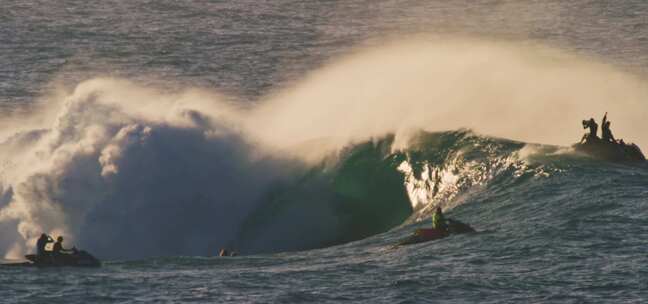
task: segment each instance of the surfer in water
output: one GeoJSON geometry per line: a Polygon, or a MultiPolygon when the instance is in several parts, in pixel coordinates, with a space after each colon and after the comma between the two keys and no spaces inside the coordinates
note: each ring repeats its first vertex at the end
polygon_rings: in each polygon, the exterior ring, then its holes
{"type": "Polygon", "coordinates": [[[437,229],[439,229],[447,233],[448,229],[448,225],[446,220],[443,214],[442,210],[440,206],[437,206],[435,212],[432,217],[432,228],[437,229]]]}

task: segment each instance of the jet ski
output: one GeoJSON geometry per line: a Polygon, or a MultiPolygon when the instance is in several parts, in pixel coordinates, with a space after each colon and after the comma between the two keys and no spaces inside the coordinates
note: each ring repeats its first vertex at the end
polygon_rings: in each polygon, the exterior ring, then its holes
{"type": "Polygon", "coordinates": [[[640,149],[636,144],[627,144],[620,142],[605,141],[599,138],[589,138],[583,143],[577,143],[572,146],[576,151],[586,154],[594,158],[614,162],[645,162],[646,158],[640,149]]]}
{"type": "Polygon", "coordinates": [[[48,267],[59,267],[63,266],[82,267],[100,267],[101,263],[99,260],[84,250],[73,250],[73,253],[69,253],[54,255],[50,254],[42,256],[31,254],[25,255],[25,258],[30,262],[7,264],[3,264],[3,266],[25,266],[48,267]]]}
{"type": "Polygon", "coordinates": [[[435,240],[441,239],[449,236],[453,234],[459,234],[472,232],[476,232],[473,228],[468,225],[457,220],[452,219],[448,219],[448,230],[444,231],[440,229],[430,228],[420,228],[416,230],[412,235],[400,241],[396,246],[407,245],[425,242],[435,240]]]}

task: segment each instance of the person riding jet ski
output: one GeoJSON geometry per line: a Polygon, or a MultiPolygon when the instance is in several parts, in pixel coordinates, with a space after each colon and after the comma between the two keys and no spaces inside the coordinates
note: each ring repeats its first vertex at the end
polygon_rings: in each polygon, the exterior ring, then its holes
{"type": "Polygon", "coordinates": [[[52,253],[55,257],[57,255],[68,254],[72,254],[77,252],[76,248],[74,247],[71,249],[64,249],[62,245],[63,240],[63,236],[59,236],[56,242],[53,247],[52,253]]]}
{"type": "Polygon", "coordinates": [[[584,129],[589,128],[590,132],[585,134],[582,138],[580,142],[581,143],[585,142],[583,141],[588,141],[597,140],[599,139],[597,135],[598,127],[598,125],[593,118],[588,119],[590,120],[583,120],[582,123],[584,129]]]}
{"type": "Polygon", "coordinates": [[[602,129],[602,140],[608,142],[616,143],[616,141],[610,129],[610,121],[607,120],[607,112],[606,112],[603,118],[601,127],[602,129]]]}
{"type": "Polygon", "coordinates": [[[48,253],[45,249],[47,244],[55,241],[48,235],[44,233],[42,233],[36,244],[37,250],[37,255],[42,256],[44,256],[48,253]]]}

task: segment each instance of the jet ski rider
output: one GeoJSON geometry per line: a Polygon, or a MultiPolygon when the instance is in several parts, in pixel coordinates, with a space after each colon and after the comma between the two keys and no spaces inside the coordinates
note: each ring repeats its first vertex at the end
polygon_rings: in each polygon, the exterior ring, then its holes
{"type": "Polygon", "coordinates": [[[602,139],[607,142],[611,142],[616,143],[616,141],[610,129],[610,124],[611,124],[609,120],[607,120],[607,111],[603,117],[601,129],[602,127],[602,139]]]}
{"type": "Polygon", "coordinates": [[[52,254],[54,255],[58,255],[65,254],[74,253],[77,251],[76,248],[73,247],[72,249],[64,249],[62,245],[63,239],[62,235],[57,238],[57,240],[53,247],[52,254]]]}
{"type": "Polygon", "coordinates": [[[53,243],[54,241],[50,236],[44,233],[43,232],[37,241],[37,255],[42,256],[46,255],[47,253],[45,249],[46,245],[49,243],[53,243]]]}
{"type": "Polygon", "coordinates": [[[598,127],[598,125],[593,118],[588,119],[590,120],[583,120],[582,123],[584,129],[588,127],[590,132],[584,135],[580,142],[586,141],[597,140],[599,139],[597,135],[598,127]]]}

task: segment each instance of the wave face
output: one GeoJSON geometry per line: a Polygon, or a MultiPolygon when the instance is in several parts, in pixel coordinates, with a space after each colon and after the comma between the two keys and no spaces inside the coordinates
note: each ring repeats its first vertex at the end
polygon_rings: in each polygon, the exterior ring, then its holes
{"type": "Polygon", "coordinates": [[[351,145],[344,149],[333,159],[329,159],[309,170],[295,181],[273,187],[262,205],[247,220],[236,245],[243,250],[259,251],[276,250],[293,250],[322,247],[360,239],[389,230],[404,223],[419,221],[428,217],[433,207],[438,206],[449,209],[463,202],[456,198],[468,193],[478,187],[488,185],[497,178],[499,187],[523,176],[541,174],[543,168],[527,166],[517,153],[524,147],[524,143],[479,136],[468,130],[435,133],[419,132],[407,140],[407,148],[395,149],[395,136],[391,135],[367,142],[351,145]]]}
{"type": "Polygon", "coordinates": [[[309,169],[292,182],[275,185],[268,193],[263,205],[253,213],[246,222],[238,241],[242,250],[264,251],[273,250],[293,250],[323,247],[359,239],[388,230],[402,223],[413,211],[403,184],[403,174],[397,170],[401,160],[399,154],[390,153],[393,140],[393,135],[377,141],[352,145],[342,151],[334,158],[329,159],[309,169]]]}
{"type": "Polygon", "coordinates": [[[559,147],[537,145],[480,135],[466,129],[434,133],[422,131],[379,136],[346,144],[343,148],[328,150],[325,139],[294,146],[279,153],[269,151],[235,123],[240,114],[223,103],[214,111],[194,96],[168,96],[144,91],[115,80],[97,79],[80,85],[64,99],[56,120],[50,127],[17,132],[1,144],[3,169],[0,181],[0,226],[4,232],[0,238],[0,249],[8,259],[32,251],[36,238],[43,232],[66,236],[66,242],[88,250],[103,258],[129,258],[189,255],[211,256],[224,246],[247,254],[320,248],[367,238],[402,225],[427,219],[434,206],[450,210],[472,200],[522,192],[563,170],[559,165],[564,157],[559,147]],[[307,160],[296,156],[313,147],[320,148],[327,157],[307,160]],[[155,101],[154,111],[150,111],[147,101],[155,101]]]}
{"type": "Polygon", "coordinates": [[[96,91],[87,94],[79,93],[68,100],[53,128],[18,133],[3,143],[5,169],[0,207],[0,224],[5,232],[0,240],[0,247],[8,258],[30,251],[36,237],[43,231],[67,236],[67,242],[97,253],[100,257],[119,258],[178,255],[212,255],[221,247],[235,248],[245,253],[274,252],[325,247],[360,239],[387,231],[404,223],[424,219],[434,205],[449,209],[462,202],[459,197],[497,180],[497,188],[529,174],[537,174],[540,169],[529,167],[519,156],[523,143],[480,136],[466,130],[436,133],[419,132],[401,143],[394,134],[350,145],[319,162],[306,164],[298,159],[265,155],[240,132],[197,111],[181,107],[175,114],[177,118],[163,121],[124,114],[117,104],[109,102],[96,91]]]}
{"type": "MultiPolygon", "coordinates": [[[[7,287],[17,289],[26,281],[44,285],[53,290],[62,290],[68,280],[81,280],[84,284],[68,287],[75,292],[108,293],[116,299],[145,295],[161,280],[170,282],[169,293],[158,296],[160,300],[181,300],[196,297],[211,302],[224,300],[222,293],[200,293],[205,284],[232,293],[229,301],[245,300],[299,302],[305,299],[357,302],[376,298],[376,292],[385,292],[378,302],[401,301],[405,298],[417,301],[433,297],[441,301],[490,302],[525,300],[533,302],[597,302],[607,298],[635,302],[645,298],[645,240],[648,236],[647,221],[648,168],[645,163],[634,166],[607,163],[568,153],[557,147],[535,145],[478,135],[468,130],[432,133],[420,132],[408,140],[409,145],[400,149],[396,135],[351,145],[315,167],[284,163],[283,174],[272,179],[244,218],[230,223],[238,224],[241,230],[230,237],[231,245],[250,251],[291,250],[326,246],[356,238],[361,240],[315,250],[275,254],[245,255],[233,258],[179,256],[141,259],[134,261],[107,261],[102,269],[92,270],[80,278],[76,271],[32,273],[9,267],[0,269],[7,287]],[[479,233],[457,235],[441,240],[396,248],[391,246],[420,226],[430,225],[427,216],[432,205],[443,205],[450,216],[475,226],[479,233]],[[108,285],[91,284],[97,279],[108,280],[108,285]],[[389,231],[368,237],[363,237],[383,230],[389,231]]],[[[167,225],[187,230],[171,215],[167,225]]],[[[61,299],[70,294],[68,290],[52,296],[61,299]]],[[[158,232],[145,224],[151,235],[158,232]]],[[[149,209],[163,209],[151,203],[149,209]]],[[[113,221],[126,225],[116,216],[113,221]]],[[[195,220],[196,224],[214,223],[195,220]]]]}

